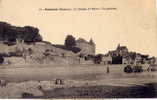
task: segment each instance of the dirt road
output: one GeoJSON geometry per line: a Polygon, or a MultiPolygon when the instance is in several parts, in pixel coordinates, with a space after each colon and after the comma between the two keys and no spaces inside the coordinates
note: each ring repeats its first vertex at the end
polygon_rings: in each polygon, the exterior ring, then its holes
{"type": "Polygon", "coordinates": [[[124,66],[120,65],[115,65],[109,66],[110,68],[110,73],[107,73],[107,66],[99,65],[86,65],[78,66],[74,65],[76,66],[27,66],[23,67],[17,66],[9,66],[5,68],[0,68],[0,79],[8,80],[9,84],[5,87],[7,88],[0,88],[0,97],[4,98],[8,97],[9,98],[21,98],[21,94],[25,91],[35,94],[37,93],[40,96],[33,96],[33,98],[53,98],[51,97],[60,98],[70,98],[75,97],[88,98],[90,97],[95,98],[99,98],[103,97],[110,98],[120,97],[124,98],[129,97],[156,97],[157,91],[156,87],[157,79],[156,81],[157,76],[157,72],[149,72],[137,73],[127,74],[123,72],[123,70],[124,66]],[[64,81],[64,85],[58,87],[58,86],[54,84],[55,79],[61,79],[64,81]],[[37,87],[39,86],[40,83],[45,88],[44,92],[39,91],[37,87]],[[148,92],[143,92],[143,91],[147,91],[148,92]]]}

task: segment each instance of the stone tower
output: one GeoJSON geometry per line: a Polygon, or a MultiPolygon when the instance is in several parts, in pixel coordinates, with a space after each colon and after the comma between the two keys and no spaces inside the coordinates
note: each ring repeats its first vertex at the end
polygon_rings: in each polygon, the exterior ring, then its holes
{"type": "Polygon", "coordinates": [[[96,49],[96,45],[93,40],[92,37],[89,41],[89,43],[92,47],[93,52],[95,55],[96,49]]]}

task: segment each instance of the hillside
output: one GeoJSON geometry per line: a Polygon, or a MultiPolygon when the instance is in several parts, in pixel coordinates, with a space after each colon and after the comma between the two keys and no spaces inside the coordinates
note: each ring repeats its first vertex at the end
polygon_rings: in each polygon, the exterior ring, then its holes
{"type": "Polygon", "coordinates": [[[2,43],[0,43],[1,48],[0,49],[0,54],[2,54],[3,55],[5,59],[4,64],[36,64],[75,64],[79,62],[79,60],[77,58],[76,54],[71,51],[54,47],[52,44],[50,44],[42,42],[37,42],[35,43],[30,45],[26,44],[18,44],[10,46],[8,46],[2,43]]]}
{"type": "MultiPolygon", "coordinates": [[[[2,63],[6,65],[9,64],[55,64],[78,64],[86,62],[87,63],[84,58],[86,56],[91,55],[95,55],[95,44],[92,39],[89,42],[81,38],[81,39],[76,40],[74,39],[76,38],[71,35],[67,35],[67,37],[65,39],[65,44],[52,44],[49,42],[43,41],[43,39],[41,35],[40,34],[40,30],[37,28],[33,26],[26,26],[20,27],[22,26],[15,26],[10,24],[6,22],[0,22],[0,56],[4,57],[4,63],[2,63]],[[84,57],[81,58],[80,55],[84,57]]],[[[91,62],[91,61],[89,62],[90,64],[91,62]]]]}

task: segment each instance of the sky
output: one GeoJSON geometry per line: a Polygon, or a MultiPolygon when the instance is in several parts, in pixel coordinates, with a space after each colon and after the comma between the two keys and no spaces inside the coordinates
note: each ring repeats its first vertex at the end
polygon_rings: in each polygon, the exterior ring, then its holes
{"type": "Polygon", "coordinates": [[[84,39],[88,40],[92,38],[96,44],[96,53],[106,53],[110,50],[114,50],[120,42],[121,45],[127,46],[130,51],[134,51],[145,54],[149,54],[151,56],[157,56],[157,32],[156,27],[157,29],[156,21],[155,0],[0,0],[0,21],[4,21],[17,26],[24,26],[29,25],[37,27],[40,29],[40,33],[45,41],[49,41],[54,44],[63,44],[67,34],[73,35],[76,39],[80,37],[84,38],[84,39]],[[38,10],[41,8],[99,8],[116,8],[116,10],[99,10],[77,11],[50,11],[38,10]]]}

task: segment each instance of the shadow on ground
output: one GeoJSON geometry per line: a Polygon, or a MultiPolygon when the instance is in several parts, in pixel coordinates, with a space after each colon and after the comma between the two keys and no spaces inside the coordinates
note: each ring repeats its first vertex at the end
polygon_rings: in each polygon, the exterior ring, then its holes
{"type": "Polygon", "coordinates": [[[142,86],[123,87],[119,86],[93,86],[79,87],[63,88],[56,88],[52,90],[43,91],[44,94],[45,95],[36,97],[32,96],[24,97],[25,98],[156,98],[157,96],[157,83],[149,83],[151,84],[146,84],[142,86]]]}

